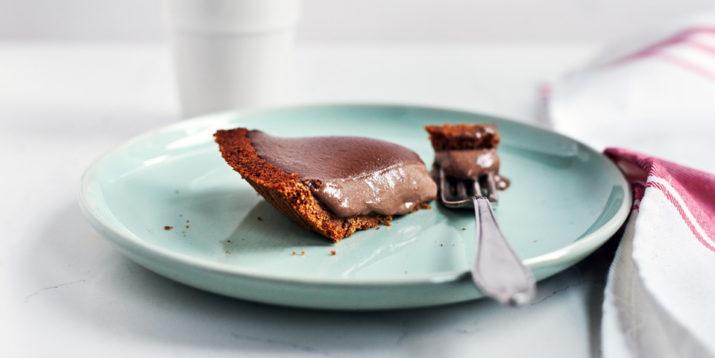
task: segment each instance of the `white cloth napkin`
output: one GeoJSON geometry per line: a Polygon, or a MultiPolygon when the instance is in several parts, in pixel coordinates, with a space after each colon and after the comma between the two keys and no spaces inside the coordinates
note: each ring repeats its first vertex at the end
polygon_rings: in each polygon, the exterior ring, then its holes
{"type": "Polygon", "coordinates": [[[604,357],[715,357],[715,175],[656,158],[662,157],[709,171],[715,171],[715,16],[701,16],[648,34],[633,42],[610,50],[586,68],[555,83],[550,89],[546,105],[550,120],[556,129],[597,147],[616,146],[632,149],[609,148],[605,152],[625,171],[634,188],[634,207],[609,275],[603,304],[602,349],[604,357]]]}

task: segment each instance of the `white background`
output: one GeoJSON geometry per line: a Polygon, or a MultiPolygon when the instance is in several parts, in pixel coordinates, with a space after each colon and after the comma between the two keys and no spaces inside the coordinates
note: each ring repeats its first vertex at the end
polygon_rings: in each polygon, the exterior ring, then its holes
{"type": "MultiPolygon", "coordinates": [[[[715,4],[710,0],[544,0],[537,1],[505,0],[303,0],[303,15],[298,30],[298,42],[531,42],[608,42],[671,19],[715,8],[715,4]]],[[[154,42],[162,41],[164,37],[161,13],[162,2],[158,0],[0,0],[0,40],[65,41],[131,41],[154,42]]]]}
{"type": "MultiPolygon", "coordinates": [[[[0,215],[0,356],[258,356],[343,356],[428,357],[521,356],[586,357],[599,355],[602,291],[614,244],[568,270],[540,283],[539,297],[533,305],[518,311],[503,309],[487,300],[434,308],[374,313],[324,312],[275,307],[234,300],[189,288],[152,273],[126,259],[86,223],[76,203],[76,192],[83,170],[102,153],[142,132],[176,122],[180,118],[169,52],[164,40],[160,0],[0,0],[0,160],[3,164],[0,215]]],[[[533,122],[538,108],[537,84],[578,68],[599,50],[598,44],[608,43],[661,22],[715,6],[704,0],[545,0],[541,1],[395,0],[304,0],[295,59],[295,80],[290,103],[365,101],[412,103],[473,110],[533,122]]]]}

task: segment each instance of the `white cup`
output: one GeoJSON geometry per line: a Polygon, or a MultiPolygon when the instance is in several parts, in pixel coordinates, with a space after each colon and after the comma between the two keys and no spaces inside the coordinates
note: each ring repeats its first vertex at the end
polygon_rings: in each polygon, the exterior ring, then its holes
{"type": "Polygon", "coordinates": [[[165,11],[170,30],[174,61],[183,116],[188,117],[216,111],[264,106],[280,101],[291,61],[295,25],[299,15],[300,0],[165,0],[165,11]]]}

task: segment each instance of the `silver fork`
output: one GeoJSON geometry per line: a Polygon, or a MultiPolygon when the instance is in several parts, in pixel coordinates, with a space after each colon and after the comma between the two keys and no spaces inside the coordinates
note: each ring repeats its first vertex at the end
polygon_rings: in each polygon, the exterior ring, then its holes
{"type": "Polygon", "coordinates": [[[524,266],[520,259],[513,250],[499,228],[490,202],[497,203],[497,195],[494,174],[489,174],[481,177],[477,180],[461,180],[449,177],[441,167],[439,171],[440,181],[441,202],[448,208],[470,208],[474,206],[477,225],[476,232],[475,257],[471,271],[473,281],[481,292],[501,303],[516,306],[528,303],[532,300],[536,292],[535,281],[530,270],[524,266]]]}

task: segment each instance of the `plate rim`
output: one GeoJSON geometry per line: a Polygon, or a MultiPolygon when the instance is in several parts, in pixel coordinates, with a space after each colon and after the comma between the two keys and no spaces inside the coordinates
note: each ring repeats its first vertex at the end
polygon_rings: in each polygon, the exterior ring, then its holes
{"type": "MultiPolygon", "coordinates": [[[[392,103],[366,102],[354,103],[339,103],[307,104],[278,106],[254,109],[221,111],[186,119],[139,134],[115,146],[94,160],[81,176],[79,192],[77,193],[79,205],[85,217],[94,228],[122,252],[131,255],[124,250],[127,243],[132,250],[144,250],[150,254],[167,258],[175,264],[187,265],[202,270],[231,275],[241,278],[283,284],[298,284],[340,287],[370,287],[403,286],[444,283],[456,281],[468,274],[468,270],[457,270],[393,278],[310,278],[278,274],[268,274],[260,270],[253,270],[207,260],[176,252],[147,242],[131,231],[128,235],[121,232],[103,218],[90,203],[88,192],[90,181],[101,164],[118,152],[146,138],[166,132],[170,132],[226,120],[232,117],[260,114],[282,110],[293,110],[315,108],[346,107],[380,107],[402,109],[432,110],[490,117],[520,126],[524,126],[549,133],[581,145],[591,152],[606,160],[607,165],[612,166],[619,175],[620,184],[625,188],[630,187],[622,171],[602,153],[577,139],[566,136],[542,125],[523,122],[495,115],[479,113],[471,110],[422,105],[392,103]]],[[[632,202],[631,194],[627,192],[621,205],[612,218],[602,225],[596,230],[569,244],[553,251],[524,260],[524,264],[532,270],[566,263],[575,256],[589,250],[594,251],[604,243],[618,230],[628,217],[632,202]]]]}

